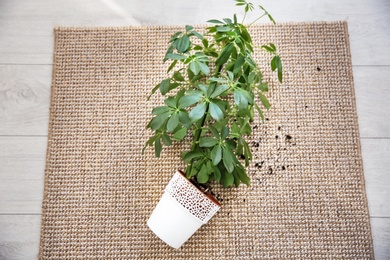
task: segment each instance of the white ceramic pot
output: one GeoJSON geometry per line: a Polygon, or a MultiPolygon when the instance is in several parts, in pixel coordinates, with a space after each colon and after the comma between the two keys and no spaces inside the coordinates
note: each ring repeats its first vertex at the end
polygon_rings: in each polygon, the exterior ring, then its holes
{"type": "Polygon", "coordinates": [[[208,197],[191,183],[181,172],[177,171],[172,178],[166,187],[164,193],[156,207],[152,213],[147,223],[150,229],[163,241],[170,246],[176,249],[180,248],[202,225],[207,223],[216,212],[220,209],[221,205],[212,197],[208,197]]]}

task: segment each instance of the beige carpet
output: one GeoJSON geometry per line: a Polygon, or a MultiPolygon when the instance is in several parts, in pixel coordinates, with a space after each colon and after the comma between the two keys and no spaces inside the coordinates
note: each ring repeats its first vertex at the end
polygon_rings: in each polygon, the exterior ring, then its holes
{"type": "MultiPolygon", "coordinates": [[[[177,168],[182,167],[179,155],[181,147],[173,147],[164,151],[161,159],[155,159],[153,149],[148,149],[145,155],[141,155],[142,146],[151,133],[144,128],[151,117],[151,108],[161,101],[157,96],[150,101],[145,100],[151,88],[165,76],[166,66],[162,62],[169,36],[182,27],[68,28],[56,28],[50,118],[40,252],[41,259],[275,259],[365,259],[374,258],[363,174],[347,26],[344,22],[322,22],[255,26],[251,29],[254,41],[259,45],[272,41],[279,47],[284,67],[284,84],[278,85],[274,74],[266,73],[272,89],[268,95],[273,107],[266,115],[266,123],[254,122],[254,136],[249,140],[255,157],[249,169],[253,184],[248,188],[244,186],[237,189],[224,189],[214,184],[214,191],[222,200],[223,208],[207,225],[202,227],[179,251],[171,249],[153,235],[146,225],[147,219],[162,193],[166,183],[177,168]]],[[[261,67],[266,68],[267,54],[261,53],[256,57],[261,67]]]]}

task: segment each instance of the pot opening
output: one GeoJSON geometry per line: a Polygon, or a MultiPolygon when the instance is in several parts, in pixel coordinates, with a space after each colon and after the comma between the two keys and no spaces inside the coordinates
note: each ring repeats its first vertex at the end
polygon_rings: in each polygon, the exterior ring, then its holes
{"type": "Polygon", "coordinates": [[[221,207],[221,203],[220,202],[215,196],[214,198],[215,194],[212,191],[210,186],[209,185],[201,184],[198,183],[195,177],[193,177],[189,179],[185,176],[185,173],[180,170],[177,171],[187,180],[193,185],[202,193],[209,199],[213,202],[220,207],[221,207]]]}

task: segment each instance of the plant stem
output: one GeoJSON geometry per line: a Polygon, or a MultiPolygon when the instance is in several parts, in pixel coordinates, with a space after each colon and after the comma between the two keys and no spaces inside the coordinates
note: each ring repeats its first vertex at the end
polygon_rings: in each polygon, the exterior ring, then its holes
{"type": "Polygon", "coordinates": [[[252,25],[257,21],[266,15],[268,13],[265,13],[259,17],[247,26],[248,28],[252,25]]]}
{"type": "Polygon", "coordinates": [[[245,13],[241,23],[242,25],[244,23],[247,13],[246,11],[245,13]]]}

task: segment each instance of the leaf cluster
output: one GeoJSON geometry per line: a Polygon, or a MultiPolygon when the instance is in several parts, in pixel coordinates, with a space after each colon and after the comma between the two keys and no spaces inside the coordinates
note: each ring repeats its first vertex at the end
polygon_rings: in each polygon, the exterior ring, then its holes
{"type": "MultiPolygon", "coordinates": [[[[264,121],[263,109],[270,109],[270,104],[265,94],[268,90],[268,84],[263,79],[262,73],[252,57],[254,48],[251,37],[246,26],[236,20],[238,16],[234,15],[233,19],[225,18],[221,20],[208,20],[212,25],[206,29],[206,34],[201,34],[188,24],[183,31],[176,33],[171,37],[164,61],[170,63],[167,73],[168,77],[164,79],[152,89],[152,96],[158,89],[165,98],[164,105],[156,107],[152,110],[153,117],[147,126],[153,131],[154,135],[150,137],[145,146],[154,146],[156,157],[160,156],[163,145],[170,146],[174,142],[182,142],[187,136],[191,143],[191,149],[182,153],[182,160],[187,163],[186,178],[196,178],[199,183],[206,183],[212,181],[219,181],[224,187],[237,186],[241,183],[249,185],[250,181],[245,169],[253,157],[245,137],[252,133],[251,123],[254,119],[255,110],[264,121]]],[[[261,47],[274,56],[271,61],[271,71],[277,70],[279,81],[282,82],[282,63],[273,43],[261,47]]],[[[255,9],[254,5],[243,0],[236,0],[237,4],[244,7],[246,13],[255,9]]],[[[267,13],[263,7],[259,8],[267,13]]]]}

